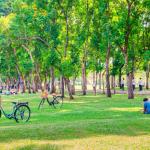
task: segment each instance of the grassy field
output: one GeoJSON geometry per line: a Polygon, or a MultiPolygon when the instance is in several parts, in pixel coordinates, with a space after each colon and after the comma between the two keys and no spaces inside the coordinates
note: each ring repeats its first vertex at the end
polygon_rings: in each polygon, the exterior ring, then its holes
{"type": "Polygon", "coordinates": [[[56,109],[49,107],[47,103],[45,103],[44,107],[40,110],[37,109],[40,99],[39,95],[32,95],[24,94],[26,95],[8,96],[3,96],[3,104],[6,110],[10,112],[11,106],[11,101],[28,101],[32,111],[31,118],[29,122],[23,124],[17,123],[13,120],[9,120],[3,117],[0,120],[0,150],[68,150],[150,150],[150,115],[145,115],[141,113],[143,96],[139,96],[132,100],[128,100],[126,95],[117,95],[112,97],[112,99],[107,98],[103,95],[91,96],[93,95],[81,96],[76,96],[74,101],[70,101],[66,98],[62,109],[56,109]]]}

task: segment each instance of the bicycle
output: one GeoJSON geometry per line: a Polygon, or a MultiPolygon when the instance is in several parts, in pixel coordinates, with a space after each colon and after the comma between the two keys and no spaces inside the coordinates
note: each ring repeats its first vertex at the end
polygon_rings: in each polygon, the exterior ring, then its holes
{"type": "Polygon", "coordinates": [[[17,123],[22,122],[28,122],[30,118],[30,113],[31,113],[30,109],[28,105],[28,102],[13,102],[12,101],[13,107],[12,113],[8,114],[5,112],[1,104],[2,103],[1,98],[0,96],[0,119],[2,115],[3,114],[6,118],[10,119],[14,119],[17,123]]]}
{"type": "Polygon", "coordinates": [[[63,98],[65,97],[61,96],[53,96],[52,100],[50,100],[47,98],[43,98],[40,102],[38,108],[39,110],[42,105],[43,107],[43,105],[46,99],[49,105],[54,107],[56,109],[57,108],[61,108],[63,105],[63,98]]]}

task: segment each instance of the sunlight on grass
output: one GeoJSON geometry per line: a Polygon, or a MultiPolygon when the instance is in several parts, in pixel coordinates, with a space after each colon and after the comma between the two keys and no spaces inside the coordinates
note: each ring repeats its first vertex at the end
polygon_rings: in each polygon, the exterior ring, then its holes
{"type": "Polygon", "coordinates": [[[31,120],[27,123],[17,123],[13,120],[9,120],[3,116],[0,120],[0,150],[102,150],[123,150],[127,149],[140,150],[149,150],[149,145],[148,141],[150,140],[150,128],[149,123],[150,119],[150,115],[143,115],[140,111],[143,106],[141,99],[143,98],[142,96],[137,98],[133,101],[127,100],[126,96],[113,95],[112,99],[107,99],[104,95],[100,95],[95,97],[90,95],[84,96],[75,97],[75,100],[68,101],[68,98],[65,98],[63,107],[60,109],[55,109],[52,107],[50,107],[46,102],[40,110],[38,110],[38,106],[40,101],[40,96],[35,94],[30,96],[27,93],[26,95],[10,96],[3,96],[3,99],[7,101],[3,103],[5,111],[13,109],[10,101],[16,101],[17,98],[21,101],[28,101],[31,109],[31,120]]]}
{"type": "Polygon", "coordinates": [[[8,143],[4,143],[6,142],[0,144],[1,150],[24,150],[22,149],[29,150],[34,149],[39,150],[43,149],[54,150],[96,150],[101,150],[99,149],[105,150],[116,149],[114,150],[127,149],[135,149],[137,150],[148,149],[149,142],[146,142],[150,140],[150,137],[145,135],[143,136],[130,137],[126,136],[117,136],[113,135],[111,136],[102,136],[86,138],[69,140],[56,140],[58,141],[50,140],[32,140],[28,139],[22,140],[12,140],[12,141],[8,143]]]}
{"type": "Polygon", "coordinates": [[[59,113],[64,112],[69,112],[71,110],[63,109],[59,111],[61,112],[59,113]]]}
{"type": "Polygon", "coordinates": [[[65,103],[76,104],[83,104],[87,102],[85,102],[81,101],[83,102],[79,101],[81,102],[77,101],[65,101],[65,103]]]}
{"type": "Polygon", "coordinates": [[[109,110],[120,111],[130,112],[134,112],[141,111],[141,107],[136,107],[132,108],[109,108],[109,110]]]}

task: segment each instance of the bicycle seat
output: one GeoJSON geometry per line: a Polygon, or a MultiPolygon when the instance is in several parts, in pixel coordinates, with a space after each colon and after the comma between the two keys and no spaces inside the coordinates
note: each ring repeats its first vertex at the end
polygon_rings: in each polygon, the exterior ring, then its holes
{"type": "Polygon", "coordinates": [[[28,105],[28,102],[19,102],[21,103],[17,103],[23,105],[28,105]]]}
{"type": "Polygon", "coordinates": [[[17,105],[28,105],[28,102],[12,102],[12,104],[17,105]]]}
{"type": "Polygon", "coordinates": [[[16,102],[12,102],[12,104],[16,105],[18,103],[16,102]]]}
{"type": "Polygon", "coordinates": [[[63,98],[65,97],[61,95],[57,95],[59,96],[56,96],[56,98],[63,98]]]}

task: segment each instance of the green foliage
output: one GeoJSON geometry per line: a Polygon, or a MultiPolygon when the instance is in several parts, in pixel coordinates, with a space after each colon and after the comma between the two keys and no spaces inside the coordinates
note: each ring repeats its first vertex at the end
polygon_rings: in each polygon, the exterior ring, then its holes
{"type": "Polygon", "coordinates": [[[58,67],[60,64],[60,59],[58,53],[54,50],[53,49],[50,53],[50,54],[47,61],[45,62],[48,62],[48,66],[53,66],[58,67]]]}
{"type": "Polygon", "coordinates": [[[149,51],[149,0],[137,1],[131,0],[132,4],[130,15],[128,19],[127,1],[108,1],[104,0],[98,1],[89,1],[79,0],[81,1],[69,0],[63,1],[45,0],[41,1],[37,0],[16,0],[12,1],[8,0],[0,1],[1,8],[0,9],[0,21],[0,54],[1,52],[0,61],[0,75],[7,77],[8,75],[17,76],[18,73],[17,66],[24,76],[28,76],[32,72],[36,72],[37,70],[36,65],[39,69],[39,74],[43,77],[53,66],[58,76],[63,75],[68,78],[71,77],[75,77],[81,75],[81,69],[83,61],[85,60],[87,72],[96,72],[104,71],[108,45],[109,42],[111,48],[110,59],[110,71],[112,75],[116,75],[119,73],[119,69],[125,64],[124,53],[119,52],[127,43],[127,54],[129,62],[123,68],[123,72],[135,71],[138,69],[142,69],[149,61],[150,56],[149,51]],[[128,42],[125,42],[126,33],[130,32],[128,42]],[[14,47],[16,50],[16,55],[14,52],[14,47]],[[66,55],[63,53],[66,49],[66,55]],[[126,28],[129,24],[130,28],[126,28]],[[11,57],[7,56],[11,53],[11,57]]]}
{"type": "Polygon", "coordinates": [[[4,16],[8,15],[11,11],[12,7],[11,9],[11,0],[0,0],[0,16],[4,16]]]}
{"type": "Polygon", "coordinates": [[[144,54],[144,60],[148,62],[150,61],[150,50],[146,50],[144,54]]]}
{"type": "Polygon", "coordinates": [[[120,68],[122,68],[123,67],[125,63],[122,53],[119,52],[121,51],[115,51],[113,61],[112,63],[113,65],[111,69],[111,75],[115,76],[115,75],[119,74],[120,68]]]}
{"type": "Polygon", "coordinates": [[[61,73],[63,76],[68,78],[72,76],[74,72],[74,70],[71,60],[63,60],[65,61],[61,62],[61,66],[60,69],[61,73]]]}

